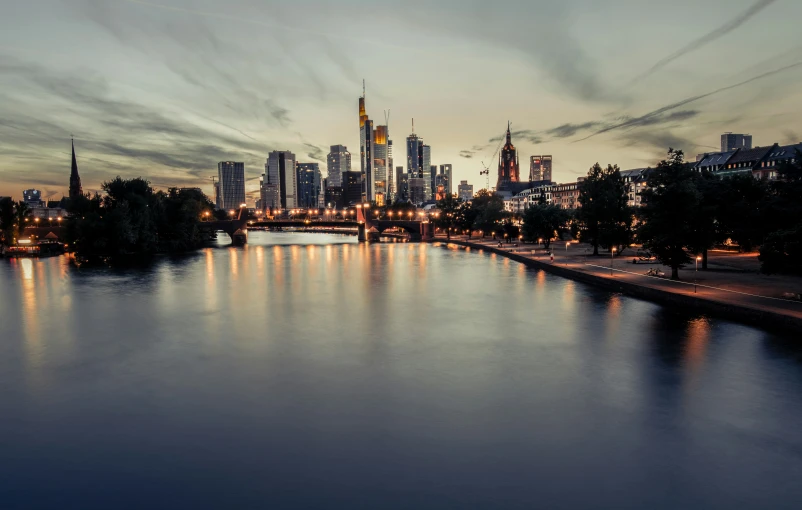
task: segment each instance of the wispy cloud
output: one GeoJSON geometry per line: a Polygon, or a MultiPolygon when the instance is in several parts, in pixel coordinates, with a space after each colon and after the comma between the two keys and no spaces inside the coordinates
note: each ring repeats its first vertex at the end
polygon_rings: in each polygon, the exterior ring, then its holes
{"type": "Polygon", "coordinates": [[[634,79],[632,83],[636,83],[644,79],[658,71],[674,61],[711,43],[733,31],[745,23],[764,9],[777,1],[775,0],[758,0],[742,13],[713,30],[692,41],[678,50],[660,60],[645,72],[634,79]]]}

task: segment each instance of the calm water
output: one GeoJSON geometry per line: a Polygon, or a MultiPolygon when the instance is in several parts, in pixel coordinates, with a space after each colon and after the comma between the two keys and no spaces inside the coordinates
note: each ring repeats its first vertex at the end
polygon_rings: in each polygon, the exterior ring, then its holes
{"type": "Polygon", "coordinates": [[[308,234],[252,233],[247,249],[217,248],[135,270],[76,270],[61,259],[0,261],[0,508],[7,509],[442,508],[800,508],[802,492],[802,342],[724,321],[679,315],[653,304],[612,294],[533,270],[494,255],[420,244],[357,245],[354,238],[308,234]]]}

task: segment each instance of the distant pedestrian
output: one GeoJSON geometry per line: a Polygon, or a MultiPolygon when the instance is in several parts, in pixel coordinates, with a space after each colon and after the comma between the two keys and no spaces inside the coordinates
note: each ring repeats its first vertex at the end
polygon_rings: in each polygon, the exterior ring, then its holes
{"type": "Polygon", "coordinates": [[[550,253],[550,260],[553,264],[554,261],[554,258],[553,253],[550,253]]]}

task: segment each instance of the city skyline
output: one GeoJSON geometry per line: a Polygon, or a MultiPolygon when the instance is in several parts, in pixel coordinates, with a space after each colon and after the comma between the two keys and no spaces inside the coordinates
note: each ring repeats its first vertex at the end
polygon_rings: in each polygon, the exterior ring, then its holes
{"type": "Polygon", "coordinates": [[[392,3],[379,3],[377,16],[393,12],[382,40],[363,51],[367,36],[353,36],[361,2],[343,2],[335,11],[316,1],[302,7],[268,2],[262,8],[234,2],[224,13],[213,4],[181,2],[159,3],[118,0],[16,6],[14,19],[0,20],[1,126],[0,195],[18,196],[24,188],[42,189],[45,199],[68,194],[69,134],[75,134],[83,191],[96,191],[102,181],[121,175],[146,177],[157,187],[192,184],[213,197],[211,179],[219,161],[244,161],[248,204],[255,200],[265,159],[271,151],[292,150],[300,162],[325,163],[330,145],[360,146],[353,118],[354,102],[366,78],[369,110],[378,119],[384,109],[393,111],[395,139],[406,137],[411,117],[417,120],[416,132],[436,149],[431,165],[453,164],[453,181],[466,180],[480,188],[482,163],[494,167],[493,155],[510,119],[513,140],[524,162],[537,153],[555,156],[554,181],[573,181],[597,161],[632,168],[653,165],[669,146],[681,148],[692,158],[696,153],[716,151],[722,132],[753,133],[755,146],[802,141],[802,133],[794,132],[793,117],[802,105],[802,94],[793,87],[802,74],[802,40],[787,37],[802,6],[786,1],[711,2],[701,7],[688,2],[645,9],[650,18],[640,18],[634,2],[620,1],[602,9],[587,0],[557,6],[544,2],[469,3],[462,10],[447,2],[421,4],[424,22],[392,3]],[[278,34],[259,33],[245,46],[229,29],[240,26],[253,33],[270,25],[278,34]],[[545,18],[552,22],[540,25],[536,46],[526,34],[531,20],[545,18]],[[412,59],[428,80],[397,71],[412,59]],[[313,27],[324,18],[337,19],[340,28],[319,31],[313,27]],[[274,39],[287,34],[304,36],[274,47],[274,39]],[[515,9],[521,16],[492,20],[507,9],[515,9]]]}

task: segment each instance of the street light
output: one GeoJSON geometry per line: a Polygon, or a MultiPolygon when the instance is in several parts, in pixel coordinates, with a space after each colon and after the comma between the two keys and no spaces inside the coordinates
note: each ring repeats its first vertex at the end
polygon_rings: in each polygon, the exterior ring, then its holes
{"type": "Polygon", "coordinates": [[[695,274],[694,287],[694,293],[697,293],[698,277],[698,265],[701,258],[700,256],[696,256],[695,260],[696,264],[695,274]]]}
{"type": "Polygon", "coordinates": [[[613,275],[613,266],[614,254],[616,253],[617,249],[614,247],[612,247],[611,250],[611,261],[610,272],[611,278],[613,275]]]}

